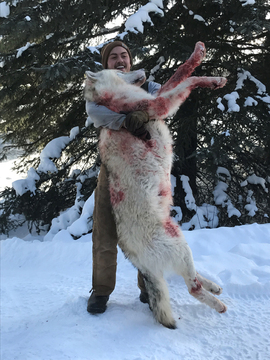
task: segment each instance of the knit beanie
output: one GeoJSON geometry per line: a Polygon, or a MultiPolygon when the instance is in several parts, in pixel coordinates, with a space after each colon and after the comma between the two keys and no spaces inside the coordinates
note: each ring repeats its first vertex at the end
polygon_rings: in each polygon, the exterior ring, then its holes
{"type": "Polygon", "coordinates": [[[108,58],[112,49],[118,46],[120,46],[124,48],[128,53],[129,55],[131,67],[133,63],[132,55],[127,45],[120,41],[115,41],[106,45],[102,48],[101,53],[102,64],[104,69],[107,69],[107,64],[108,58]]]}

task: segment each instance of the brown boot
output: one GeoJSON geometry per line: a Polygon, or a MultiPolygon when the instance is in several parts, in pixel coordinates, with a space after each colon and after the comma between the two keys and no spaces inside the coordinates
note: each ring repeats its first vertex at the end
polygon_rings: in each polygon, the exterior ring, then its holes
{"type": "Polygon", "coordinates": [[[103,313],[106,311],[107,307],[107,303],[109,299],[109,296],[97,296],[94,291],[93,291],[91,295],[88,300],[87,309],[88,312],[92,314],[96,314],[103,313]]]}

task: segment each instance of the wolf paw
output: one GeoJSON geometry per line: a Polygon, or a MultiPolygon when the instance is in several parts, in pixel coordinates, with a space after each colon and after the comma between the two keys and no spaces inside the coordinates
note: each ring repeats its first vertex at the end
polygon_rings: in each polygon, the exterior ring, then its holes
{"type": "Polygon", "coordinates": [[[220,88],[224,87],[227,81],[227,79],[222,77],[218,78],[217,78],[213,81],[212,86],[212,87],[214,90],[220,88]]]}
{"type": "Polygon", "coordinates": [[[220,313],[225,313],[227,310],[227,306],[225,304],[221,303],[222,305],[221,309],[217,311],[220,313]]]}
{"type": "Polygon", "coordinates": [[[197,42],[195,46],[195,48],[194,52],[197,56],[196,55],[196,59],[198,55],[198,61],[200,61],[201,62],[205,56],[206,55],[206,51],[205,46],[203,42],[197,42]]]}
{"type": "Polygon", "coordinates": [[[212,294],[216,295],[220,295],[222,293],[223,289],[219,286],[217,284],[213,284],[211,288],[209,289],[212,294]]]}

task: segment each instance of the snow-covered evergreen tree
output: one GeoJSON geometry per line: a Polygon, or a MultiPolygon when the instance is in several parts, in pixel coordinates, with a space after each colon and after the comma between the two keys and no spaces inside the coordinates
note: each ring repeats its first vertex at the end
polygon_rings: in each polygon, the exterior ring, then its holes
{"type": "Polygon", "coordinates": [[[76,214],[72,221],[80,216],[85,202],[93,191],[98,168],[97,137],[95,129],[86,118],[82,90],[85,70],[101,70],[99,50],[108,39],[118,37],[129,45],[135,60],[135,68],[145,68],[151,80],[163,83],[173,74],[176,68],[190,56],[197,41],[206,43],[207,55],[202,65],[194,72],[199,76],[227,76],[228,86],[215,92],[202,89],[195,90],[175,116],[168,121],[175,141],[175,151],[176,157],[173,171],[176,181],[174,196],[176,207],[180,206],[183,213],[182,221],[192,220],[191,227],[196,227],[195,218],[204,226],[211,226],[210,216],[219,217],[219,225],[228,225],[252,222],[269,222],[270,145],[269,48],[269,2],[265,0],[209,0],[203,1],[193,0],[177,1],[173,0],[117,1],[112,0],[90,1],[23,0],[18,2],[7,1],[0,4],[0,135],[5,144],[0,157],[4,158],[10,147],[15,146],[24,149],[23,160],[18,168],[30,169],[27,179],[2,193],[3,200],[0,204],[0,217],[1,231],[6,231],[14,226],[12,214],[23,214],[23,217],[14,217],[18,224],[26,218],[30,224],[50,224],[53,218],[66,209],[72,208],[76,214]],[[190,189],[196,205],[189,207],[185,200],[188,194],[181,178],[182,174],[188,176],[190,189]],[[211,210],[205,203],[216,207],[219,212],[211,210]],[[217,196],[218,189],[224,196],[217,196]]]}

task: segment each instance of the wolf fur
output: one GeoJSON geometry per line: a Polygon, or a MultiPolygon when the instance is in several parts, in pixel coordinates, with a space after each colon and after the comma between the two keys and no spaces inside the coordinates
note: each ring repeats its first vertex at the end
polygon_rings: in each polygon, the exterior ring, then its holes
{"type": "Polygon", "coordinates": [[[113,111],[126,113],[138,110],[147,111],[151,120],[145,126],[151,136],[150,140],[144,141],[135,137],[122,127],[119,131],[102,128],[99,144],[101,158],[109,173],[110,194],[119,240],[119,245],[125,255],[143,275],[147,291],[149,295],[149,304],[157,321],[169,328],[176,328],[176,323],[172,314],[168,289],[162,273],[167,269],[172,270],[183,277],[191,295],[220,313],[224,313],[228,308],[213,295],[219,295],[222,291],[221,287],[211,281],[204,278],[196,272],[191,251],[178,225],[170,215],[170,207],[172,202],[170,176],[172,163],[172,137],[163,119],[176,112],[179,107],[195,87],[219,88],[225,85],[227,79],[218,77],[189,77],[196,67],[200,64],[205,55],[205,48],[203,43],[199,42],[190,58],[182,65],[178,69],[171,79],[161,87],[156,97],[133,85],[135,83],[143,83],[145,79],[144,71],[140,70],[128,73],[123,73],[112,70],[104,70],[98,73],[86,72],[87,76],[84,93],[86,100],[93,101],[100,105],[104,105],[113,111]]]}

